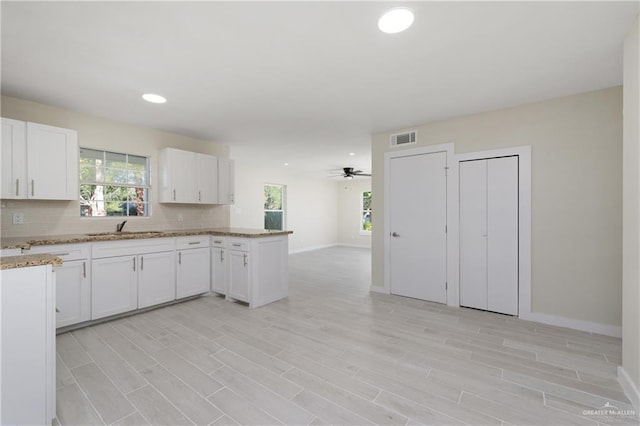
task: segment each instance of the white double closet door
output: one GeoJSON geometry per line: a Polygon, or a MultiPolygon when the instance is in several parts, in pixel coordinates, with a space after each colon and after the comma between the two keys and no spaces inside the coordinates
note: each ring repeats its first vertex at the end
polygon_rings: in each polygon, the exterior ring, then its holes
{"type": "Polygon", "coordinates": [[[505,157],[465,161],[459,163],[460,209],[460,305],[464,306],[513,315],[518,315],[518,186],[518,156],[505,157]]]}

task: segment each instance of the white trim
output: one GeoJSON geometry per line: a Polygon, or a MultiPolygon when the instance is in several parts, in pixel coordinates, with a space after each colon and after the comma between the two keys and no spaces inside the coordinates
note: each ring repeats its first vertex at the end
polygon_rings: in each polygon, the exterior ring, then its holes
{"type": "Polygon", "coordinates": [[[544,324],[562,327],[603,335],[620,338],[622,333],[621,327],[605,324],[563,317],[540,313],[530,313],[522,314],[521,312],[519,318],[524,320],[536,322],[544,324]]]}
{"type": "Polygon", "coordinates": [[[390,293],[390,291],[389,290],[379,286],[371,286],[370,289],[371,293],[372,292],[389,295],[390,293]]]}
{"type": "Polygon", "coordinates": [[[294,254],[317,250],[334,247],[348,247],[366,249],[371,249],[371,246],[367,245],[350,244],[342,243],[335,243],[331,244],[320,245],[307,247],[294,250],[290,250],[287,254],[294,254]]]}
{"type": "Polygon", "coordinates": [[[448,284],[447,297],[447,304],[451,306],[458,306],[458,194],[458,165],[455,159],[453,142],[439,145],[424,146],[387,152],[384,153],[384,221],[383,225],[384,239],[384,287],[370,287],[372,291],[390,294],[390,231],[390,206],[389,202],[390,196],[390,177],[389,172],[391,159],[442,152],[446,152],[446,167],[448,168],[446,193],[447,197],[447,280],[448,284]]]}
{"type": "MultiPolygon", "coordinates": [[[[519,159],[519,296],[518,307],[519,317],[525,319],[532,314],[531,300],[531,146],[520,146],[494,150],[460,154],[456,155],[456,166],[461,161],[500,157],[517,155],[519,159]]],[[[459,210],[456,208],[456,228],[459,223],[459,210]]],[[[459,281],[456,281],[456,291],[459,295],[459,281]]],[[[572,328],[576,328],[567,325],[561,325],[572,328]]],[[[547,323],[542,320],[538,322],[547,323]]],[[[459,261],[459,252],[457,254],[459,261]]]]}
{"type": "Polygon", "coordinates": [[[631,378],[622,366],[618,366],[618,381],[621,385],[623,389],[625,394],[630,401],[636,413],[636,415],[640,414],[640,392],[638,388],[634,383],[631,378]]]}
{"type": "Polygon", "coordinates": [[[334,245],[336,246],[347,247],[355,248],[370,249],[371,249],[371,246],[370,245],[360,244],[352,244],[342,243],[338,243],[334,245]]]}

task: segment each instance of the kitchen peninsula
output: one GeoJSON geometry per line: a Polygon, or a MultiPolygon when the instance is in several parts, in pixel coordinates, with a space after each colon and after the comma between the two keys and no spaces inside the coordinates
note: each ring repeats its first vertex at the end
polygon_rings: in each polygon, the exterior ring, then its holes
{"type": "MultiPolygon", "coordinates": [[[[2,238],[3,254],[43,255],[48,254],[62,259],[63,265],[53,265],[56,276],[56,304],[59,311],[56,316],[56,327],[61,331],[90,324],[96,321],[209,293],[223,295],[227,300],[243,302],[254,308],[285,298],[288,294],[288,235],[293,232],[238,228],[214,228],[185,230],[102,232],[82,234],[13,238],[2,238]]],[[[25,262],[27,257],[3,257],[2,268],[10,267],[11,262],[25,262]]]]}

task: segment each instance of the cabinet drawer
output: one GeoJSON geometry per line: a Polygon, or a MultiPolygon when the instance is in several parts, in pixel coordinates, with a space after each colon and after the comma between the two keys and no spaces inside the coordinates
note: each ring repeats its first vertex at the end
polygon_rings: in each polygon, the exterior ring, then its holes
{"type": "Polygon", "coordinates": [[[147,253],[170,251],[175,250],[175,238],[154,238],[152,239],[147,239],[119,241],[94,243],[92,249],[92,256],[94,259],[129,255],[137,255],[147,253]]]}
{"type": "Polygon", "coordinates": [[[210,241],[210,237],[207,235],[196,235],[198,236],[180,237],[176,237],[176,246],[178,250],[190,249],[204,247],[209,247],[210,241]]]}
{"type": "Polygon", "coordinates": [[[211,236],[211,246],[219,248],[226,248],[227,246],[227,239],[224,237],[215,236],[211,236]]]}
{"type": "Polygon", "coordinates": [[[230,239],[229,241],[228,248],[232,250],[247,251],[249,250],[249,242],[245,239],[230,239]]]}
{"type": "Polygon", "coordinates": [[[13,248],[15,249],[4,249],[0,250],[0,256],[19,256],[23,254],[27,254],[30,252],[26,251],[23,253],[21,249],[17,248],[13,248]]]}
{"type": "Polygon", "coordinates": [[[46,253],[54,255],[61,258],[64,262],[73,260],[88,259],[90,255],[90,244],[61,244],[59,245],[54,245],[32,246],[29,250],[24,252],[24,254],[37,254],[46,253]]]}

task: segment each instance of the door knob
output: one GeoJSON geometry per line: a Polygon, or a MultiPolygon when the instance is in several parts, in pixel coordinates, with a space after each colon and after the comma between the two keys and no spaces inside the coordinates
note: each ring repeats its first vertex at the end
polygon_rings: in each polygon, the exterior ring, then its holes
{"type": "Polygon", "coordinates": [[[400,236],[397,232],[393,232],[391,235],[392,237],[397,238],[400,236]]]}

